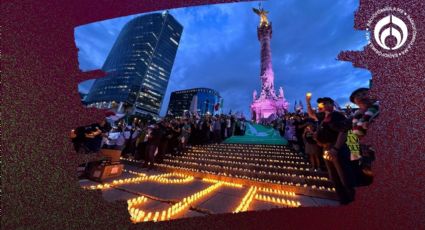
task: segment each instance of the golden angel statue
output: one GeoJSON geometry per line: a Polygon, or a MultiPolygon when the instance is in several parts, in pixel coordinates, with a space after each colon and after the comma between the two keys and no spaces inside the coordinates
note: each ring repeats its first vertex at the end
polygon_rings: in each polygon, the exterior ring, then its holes
{"type": "Polygon", "coordinates": [[[267,15],[269,12],[260,7],[260,8],[256,9],[258,8],[253,8],[253,10],[256,14],[260,16],[260,26],[264,25],[268,26],[269,25],[269,21],[268,20],[267,15]]]}

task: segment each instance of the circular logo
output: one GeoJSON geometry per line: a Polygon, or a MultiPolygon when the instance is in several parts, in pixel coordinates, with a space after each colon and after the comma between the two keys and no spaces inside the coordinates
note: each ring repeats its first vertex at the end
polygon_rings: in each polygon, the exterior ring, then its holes
{"type": "Polygon", "coordinates": [[[411,17],[400,8],[387,7],[376,11],[369,20],[367,25],[367,29],[370,33],[368,39],[371,47],[378,55],[389,58],[396,58],[408,52],[416,39],[416,27],[411,17]]]}

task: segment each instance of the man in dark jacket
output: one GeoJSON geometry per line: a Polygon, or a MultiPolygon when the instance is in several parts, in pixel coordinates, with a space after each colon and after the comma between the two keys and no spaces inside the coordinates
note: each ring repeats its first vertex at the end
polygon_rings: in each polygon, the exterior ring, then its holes
{"type": "MultiPolygon", "coordinates": [[[[72,131],[71,135],[71,139],[74,145],[74,148],[78,154],[100,154],[101,145],[103,136],[110,131],[111,127],[104,118],[101,122],[92,124],[93,125],[83,126],[79,127],[72,131]]],[[[85,168],[84,173],[80,175],[80,179],[82,178],[86,178],[90,172],[91,168],[100,163],[96,161],[94,162],[87,162],[79,166],[85,168]]]]}
{"type": "Polygon", "coordinates": [[[160,143],[158,147],[158,153],[156,157],[156,161],[159,163],[163,163],[163,159],[168,150],[169,141],[170,141],[173,135],[169,122],[165,120],[162,120],[159,125],[159,131],[161,138],[160,143]]]}
{"type": "Polygon", "coordinates": [[[169,126],[170,130],[171,137],[168,143],[169,147],[168,148],[168,152],[170,152],[173,156],[177,155],[178,145],[178,138],[180,135],[180,133],[181,131],[179,122],[177,120],[173,120],[169,126]]]}
{"type": "Polygon", "coordinates": [[[147,137],[148,139],[146,148],[148,161],[145,161],[143,167],[148,167],[149,165],[149,169],[154,169],[154,164],[155,156],[158,152],[158,147],[160,143],[161,139],[161,133],[158,126],[155,124],[153,124],[148,127],[148,132],[147,137]]]}
{"type": "Polygon", "coordinates": [[[323,147],[324,151],[323,157],[328,170],[329,176],[333,182],[341,204],[348,204],[354,200],[355,192],[354,188],[355,184],[355,179],[352,167],[350,161],[350,151],[346,143],[347,133],[350,128],[351,122],[346,119],[344,115],[338,112],[334,111],[334,102],[331,98],[325,97],[326,98],[321,98],[319,103],[323,103],[325,116],[321,122],[317,132],[316,132],[315,137],[319,144],[323,147]]]}

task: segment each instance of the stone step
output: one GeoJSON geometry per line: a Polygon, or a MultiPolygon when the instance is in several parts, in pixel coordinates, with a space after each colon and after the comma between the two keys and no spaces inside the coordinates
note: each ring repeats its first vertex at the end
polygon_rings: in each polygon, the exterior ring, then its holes
{"type": "Polygon", "coordinates": [[[234,161],[238,162],[238,161],[247,163],[266,164],[280,166],[298,167],[306,169],[310,168],[310,163],[303,160],[281,159],[271,159],[268,157],[264,157],[260,158],[259,156],[255,157],[230,156],[229,155],[217,154],[203,153],[199,153],[187,152],[184,156],[195,158],[213,159],[216,160],[234,161]]]}
{"type": "Polygon", "coordinates": [[[286,189],[291,189],[296,191],[300,194],[314,196],[331,199],[336,199],[336,195],[333,184],[328,178],[328,173],[322,172],[311,171],[309,162],[287,146],[271,145],[241,144],[212,144],[208,145],[193,146],[187,149],[182,156],[167,156],[159,167],[164,170],[185,172],[192,175],[197,174],[208,177],[218,177],[230,182],[236,180],[248,184],[263,184],[273,186],[282,186],[286,189]]]}
{"type": "MultiPolygon", "coordinates": [[[[303,175],[290,174],[282,175],[270,175],[265,171],[251,172],[247,169],[239,168],[222,167],[218,166],[195,165],[190,163],[178,162],[180,163],[168,162],[166,158],[164,164],[156,164],[162,170],[173,172],[182,172],[191,175],[210,178],[214,178],[235,183],[241,183],[247,185],[255,185],[272,188],[282,187],[285,191],[293,191],[299,194],[337,200],[337,197],[333,185],[330,181],[322,181],[318,178],[314,179],[315,178],[302,177],[303,175]]],[[[143,161],[140,161],[125,159],[124,158],[120,160],[125,164],[140,167],[143,161]]]]}
{"type": "Polygon", "coordinates": [[[279,154],[271,154],[263,152],[258,152],[252,153],[237,151],[231,152],[231,150],[217,150],[207,149],[203,150],[199,149],[190,149],[186,151],[189,154],[206,154],[223,156],[236,157],[243,157],[256,158],[260,157],[262,158],[266,157],[266,158],[278,160],[281,159],[297,161],[305,161],[305,159],[297,154],[292,153],[290,154],[285,153],[279,154]]]}
{"type": "Polygon", "coordinates": [[[274,146],[260,147],[256,147],[251,145],[237,146],[233,146],[230,144],[221,144],[219,145],[203,145],[195,146],[192,148],[199,149],[212,149],[229,150],[234,151],[255,152],[269,152],[273,154],[276,154],[289,153],[293,152],[290,148],[286,147],[274,146]]]}
{"type": "Polygon", "coordinates": [[[172,165],[168,164],[159,164],[158,167],[162,170],[166,171],[175,172],[185,173],[196,177],[209,178],[223,181],[227,182],[236,183],[247,185],[257,186],[274,189],[278,189],[291,192],[295,192],[297,194],[316,197],[335,200],[338,200],[337,196],[333,187],[318,186],[314,185],[311,186],[292,183],[280,183],[275,180],[266,180],[257,178],[241,177],[235,177],[238,175],[231,175],[224,173],[219,173],[212,171],[205,170],[199,171],[195,168],[186,168],[172,165]]]}
{"type": "Polygon", "coordinates": [[[206,164],[242,168],[259,171],[274,172],[289,173],[293,174],[311,176],[315,176],[325,178],[329,175],[325,172],[315,172],[310,170],[309,165],[305,164],[299,165],[292,162],[273,162],[261,161],[261,159],[255,160],[244,160],[242,159],[238,160],[230,159],[226,159],[222,157],[198,156],[186,155],[175,157],[170,157],[167,159],[173,160],[177,160],[185,162],[192,162],[200,164],[206,164]]]}
{"type": "Polygon", "coordinates": [[[177,160],[165,159],[163,164],[166,164],[179,167],[196,169],[196,171],[207,171],[222,175],[231,175],[235,177],[250,178],[254,180],[257,179],[261,181],[275,181],[283,183],[292,184],[297,184],[311,186],[315,185],[316,187],[323,186],[329,188],[333,187],[332,183],[328,178],[324,177],[308,175],[292,173],[288,173],[280,171],[272,171],[263,168],[251,169],[239,167],[211,164],[200,163],[192,162],[188,162],[181,160],[177,160]]]}

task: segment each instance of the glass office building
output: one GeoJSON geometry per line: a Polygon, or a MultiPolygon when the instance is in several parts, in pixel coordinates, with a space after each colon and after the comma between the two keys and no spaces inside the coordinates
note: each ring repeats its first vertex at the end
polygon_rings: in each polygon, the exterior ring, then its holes
{"type": "Polygon", "coordinates": [[[82,82],[78,85],[78,90],[81,100],[82,104],[85,105],[86,105],[86,100],[87,96],[90,91],[90,88],[93,84],[95,80],[94,79],[90,79],[82,82]]]}
{"type": "Polygon", "coordinates": [[[212,114],[217,114],[221,113],[221,108],[223,104],[223,100],[217,91],[207,88],[193,88],[195,89],[190,89],[172,92],[170,98],[169,107],[168,105],[167,113],[176,116],[184,116],[185,112],[195,110],[199,115],[212,114]],[[196,96],[196,99],[193,98],[196,96]]]}
{"type": "Polygon", "coordinates": [[[111,108],[111,104],[120,104],[120,108],[124,106],[131,109],[126,111],[131,114],[139,114],[150,115],[158,117],[180,40],[183,28],[181,24],[171,15],[167,12],[144,15],[136,18],[127,23],[123,28],[113,46],[102,68],[108,74],[104,77],[96,80],[85,100],[88,107],[107,108],[111,108]]]}

